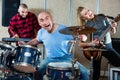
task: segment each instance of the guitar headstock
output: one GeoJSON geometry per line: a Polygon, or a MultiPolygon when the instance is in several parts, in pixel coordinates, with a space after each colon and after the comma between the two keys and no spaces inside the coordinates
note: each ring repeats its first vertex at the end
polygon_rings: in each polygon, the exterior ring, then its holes
{"type": "Polygon", "coordinates": [[[120,14],[118,14],[114,19],[115,22],[118,22],[120,19],[120,14]]]}

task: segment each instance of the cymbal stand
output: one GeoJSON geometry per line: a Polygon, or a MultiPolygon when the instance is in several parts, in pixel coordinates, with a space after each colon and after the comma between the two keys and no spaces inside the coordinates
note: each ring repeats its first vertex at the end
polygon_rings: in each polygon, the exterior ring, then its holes
{"type": "Polygon", "coordinates": [[[0,53],[0,68],[4,67],[3,66],[2,62],[3,56],[3,50],[1,48],[2,51],[0,53]]]}
{"type": "Polygon", "coordinates": [[[74,66],[77,60],[76,58],[75,60],[75,45],[77,38],[78,37],[75,37],[71,44],[72,48],[71,46],[72,49],[69,50],[73,50],[73,54],[72,65],[72,77],[71,75],[70,80],[75,80],[75,66],[74,66]]]}
{"type": "Polygon", "coordinates": [[[90,80],[93,80],[93,51],[90,51],[91,55],[90,66],[90,80]]]}
{"type": "MultiPolygon", "coordinates": [[[[94,72],[93,67],[93,57],[94,51],[90,51],[91,56],[90,59],[90,80],[93,80],[93,70],[94,72]]],[[[92,43],[93,41],[93,32],[92,34],[92,43]]]]}
{"type": "Polygon", "coordinates": [[[75,80],[75,68],[74,67],[76,66],[74,66],[77,60],[78,59],[73,59],[72,62],[72,75],[70,79],[71,80],[75,80]]]}

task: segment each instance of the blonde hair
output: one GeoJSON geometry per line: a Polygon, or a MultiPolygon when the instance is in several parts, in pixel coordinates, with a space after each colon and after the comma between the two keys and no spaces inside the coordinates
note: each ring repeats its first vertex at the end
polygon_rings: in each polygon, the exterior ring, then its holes
{"type": "Polygon", "coordinates": [[[80,14],[84,8],[85,7],[79,6],[81,7],[78,7],[77,11],[78,23],[79,26],[83,26],[85,24],[85,20],[83,20],[81,15],[80,14]]]}

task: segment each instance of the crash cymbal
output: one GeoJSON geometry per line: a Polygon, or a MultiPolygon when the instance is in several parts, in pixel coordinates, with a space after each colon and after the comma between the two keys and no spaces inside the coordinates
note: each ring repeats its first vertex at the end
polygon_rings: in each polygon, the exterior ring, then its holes
{"type": "Polygon", "coordinates": [[[72,27],[67,27],[63,29],[62,28],[59,32],[63,34],[72,35],[76,35],[79,30],[80,30],[82,29],[78,26],[70,26],[72,27]]]}
{"type": "Polygon", "coordinates": [[[92,33],[96,31],[96,29],[91,27],[85,26],[84,26],[80,32],[79,30],[79,34],[88,34],[92,33]]]}
{"type": "Polygon", "coordinates": [[[59,32],[63,34],[72,35],[85,34],[89,34],[96,31],[96,29],[91,27],[83,26],[70,26],[72,27],[67,27],[63,29],[62,28],[59,32]]]}

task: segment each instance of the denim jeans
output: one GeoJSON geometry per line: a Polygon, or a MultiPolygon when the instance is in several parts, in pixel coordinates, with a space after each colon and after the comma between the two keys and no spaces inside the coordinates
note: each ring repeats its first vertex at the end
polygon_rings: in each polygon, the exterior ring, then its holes
{"type": "Polygon", "coordinates": [[[120,65],[119,60],[120,62],[120,53],[119,53],[113,48],[112,43],[108,43],[107,45],[106,43],[106,48],[108,50],[104,52],[103,56],[108,59],[111,64],[117,67],[119,67],[120,65]]]}
{"type": "MultiPolygon", "coordinates": [[[[46,70],[47,66],[50,62],[72,62],[72,58],[67,57],[69,56],[63,56],[65,57],[52,58],[48,58],[48,57],[43,60],[40,65],[39,70],[41,77],[41,79],[39,80],[42,80],[43,76],[46,74],[46,70]]],[[[80,69],[80,77],[81,79],[79,80],[89,80],[89,76],[88,71],[83,65],[76,61],[76,65],[77,63],[80,69]]],[[[61,65],[62,65],[62,64],[61,63],[61,65]]]]}

